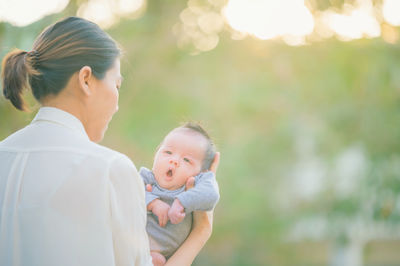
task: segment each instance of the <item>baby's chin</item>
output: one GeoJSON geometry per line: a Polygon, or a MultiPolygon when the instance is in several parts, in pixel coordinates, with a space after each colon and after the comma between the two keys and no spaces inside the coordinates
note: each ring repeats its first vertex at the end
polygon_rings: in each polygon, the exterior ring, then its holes
{"type": "Polygon", "coordinates": [[[170,181],[163,179],[165,180],[157,180],[158,183],[161,188],[171,190],[175,190],[180,188],[185,185],[183,184],[178,184],[173,182],[173,180],[170,180],[170,181]]]}

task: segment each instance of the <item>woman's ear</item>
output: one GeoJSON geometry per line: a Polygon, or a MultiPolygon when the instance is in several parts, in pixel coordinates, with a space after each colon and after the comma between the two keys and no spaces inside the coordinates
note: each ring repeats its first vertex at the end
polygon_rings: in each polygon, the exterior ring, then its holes
{"type": "Polygon", "coordinates": [[[87,96],[91,95],[90,84],[92,77],[92,72],[91,67],[87,66],[85,66],[81,68],[78,74],[78,81],[83,93],[87,96]]]}

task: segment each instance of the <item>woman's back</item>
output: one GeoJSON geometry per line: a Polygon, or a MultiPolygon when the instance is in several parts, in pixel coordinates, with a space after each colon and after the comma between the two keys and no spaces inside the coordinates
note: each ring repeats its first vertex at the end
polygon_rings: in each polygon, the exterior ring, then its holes
{"type": "Polygon", "coordinates": [[[129,240],[131,249],[128,258],[136,258],[140,261],[140,248],[147,240],[144,232],[129,232],[136,229],[131,226],[144,223],[146,215],[143,208],[135,207],[135,201],[143,195],[143,185],[137,176],[135,168],[131,161],[121,154],[91,142],[86,134],[83,126],[78,119],[68,113],[55,108],[43,107],[32,123],[9,137],[0,143],[0,203],[1,209],[0,232],[0,265],[114,265],[118,260],[123,258],[124,249],[115,251],[112,243],[119,239],[123,243],[129,240]],[[118,205],[121,199],[128,202],[126,207],[118,205]],[[129,212],[124,211],[127,207],[132,208],[129,212]],[[132,236],[138,239],[132,242],[132,236]]]}

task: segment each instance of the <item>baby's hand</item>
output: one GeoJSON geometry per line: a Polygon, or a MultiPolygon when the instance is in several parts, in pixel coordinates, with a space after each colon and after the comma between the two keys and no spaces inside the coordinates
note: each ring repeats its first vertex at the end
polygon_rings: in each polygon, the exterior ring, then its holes
{"type": "Polygon", "coordinates": [[[152,211],[158,218],[160,227],[164,227],[167,224],[168,220],[168,213],[170,209],[170,206],[166,203],[161,200],[157,199],[154,199],[148,206],[148,210],[152,211]]]}
{"type": "Polygon", "coordinates": [[[181,223],[185,216],[184,208],[178,199],[175,199],[168,213],[169,218],[172,224],[176,224],[181,223]]]}

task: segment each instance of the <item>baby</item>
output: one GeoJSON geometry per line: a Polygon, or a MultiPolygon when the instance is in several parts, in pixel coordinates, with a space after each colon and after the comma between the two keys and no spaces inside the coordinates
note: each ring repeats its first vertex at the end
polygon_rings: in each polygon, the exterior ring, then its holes
{"type": "Polygon", "coordinates": [[[192,224],[192,211],[208,211],[214,208],[219,199],[219,189],[214,174],[209,170],[215,156],[215,147],[207,133],[200,125],[193,123],[187,123],[182,126],[174,129],[164,138],[155,155],[152,171],[143,167],[139,170],[146,186],[152,185],[152,192],[146,191],[146,203],[148,212],[147,223],[147,231],[149,236],[151,253],[154,265],[164,265],[167,259],[174,253],[187,237],[190,232],[192,224]],[[195,177],[195,187],[186,191],[185,184],[190,177],[195,177]]]}

